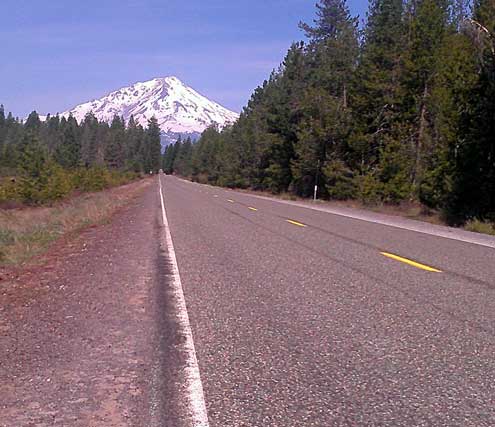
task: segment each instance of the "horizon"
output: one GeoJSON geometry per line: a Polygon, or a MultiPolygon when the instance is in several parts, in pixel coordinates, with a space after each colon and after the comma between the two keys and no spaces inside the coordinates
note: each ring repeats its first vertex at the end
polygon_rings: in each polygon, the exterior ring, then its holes
{"type": "MultiPolygon", "coordinates": [[[[56,0],[48,4],[31,4],[27,1],[6,0],[4,7],[6,12],[0,20],[0,35],[10,42],[5,48],[10,61],[0,66],[0,103],[16,117],[26,117],[34,110],[40,115],[62,113],[84,103],[99,99],[118,89],[164,76],[175,76],[185,84],[210,100],[236,113],[240,113],[254,91],[282,61],[291,43],[305,38],[298,26],[299,21],[312,22],[316,13],[315,3],[297,0],[265,2],[239,2],[234,5],[224,0],[217,0],[205,4],[197,0],[184,4],[176,0],[163,4],[155,0],[140,2],[130,1],[125,4],[112,0],[102,5],[93,0],[86,4],[73,6],[68,10],[60,0],[56,0]]],[[[351,13],[364,18],[367,2],[354,0],[349,2],[351,13]]]]}

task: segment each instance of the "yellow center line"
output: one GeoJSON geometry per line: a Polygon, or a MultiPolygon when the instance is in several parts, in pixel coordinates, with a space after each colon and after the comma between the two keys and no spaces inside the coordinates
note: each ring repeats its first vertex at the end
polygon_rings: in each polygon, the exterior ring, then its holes
{"type": "Polygon", "coordinates": [[[231,203],[235,203],[234,200],[228,199],[226,200],[231,203]]]}
{"type": "Polygon", "coordinates": [[[259,210],[253,207],[249,207],[247,208],[252,211],[256,211],[259,210]]]}
{"type": "Polygon", "coordinates": [[[307,227],[306,225],[301,223],[297,221],[292,221],[294,220],[287,219],[286,222],[287,222],[294,225],[302,227],[307,227]]]}
{"type": "Polygon", "coordinates": [[[409,259],[405,258],[390,253],[384,252],[380,253],[386,257],[393,259],[397,261],[402,262],[415,267],[426,271],[433,272],[441,273],[442,271],[432,267],[413,261],[409,259]]]}

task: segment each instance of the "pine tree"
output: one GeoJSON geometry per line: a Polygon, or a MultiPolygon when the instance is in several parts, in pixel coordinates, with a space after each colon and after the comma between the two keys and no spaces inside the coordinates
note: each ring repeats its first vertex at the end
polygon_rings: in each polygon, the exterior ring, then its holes
{"type": "Polygon", "coordinates": [[[145,171],[151,171],[158,172],[161,166],[161,144],[160,129],[157,121],[155,116],[148,121],[148,126],[145,132],[144,150],[145,154],[145,171]]]}
{"type": "Polygon", "coordinates": [[[106,165],[114,169],[123,169],[125,162],[125,120],[117,115],[115,115],[112,121],[108,135],[108,139],[105,148],[104,157],[106,165]]]}
{"type": "Polygon", "coordinates": [[[310,55],[309,61],[314,64],[310,77],[314,84],[327,90],[331,95],[341,99],[343,106],[347,108],[349,84],[356,65],[358,54],[358,37],[357,33],[358,19],[350,15],[349,9],[345,0],[321,0],[317,5],[317,17],[314,21],[315,27],[305,23],[300,23],[300,28],[304,31],[310,42],[308,48],[310,55]]]}
{"type": "Polygon", "coordinates": [[[49,152],[54,153],[55,151],[63,141],[63,130],[61,127],[59,115],[55,116],[47,115],[46,120],[41,124],[40,133],[40,140],[43,145],[47,147],[49,152]]]}
{"type": "Polygon", "coordinates": [[[78,132],[78,125],[76,120],[71,115],[68,120],[63,120],[62,133],[62,140],[55,150],[54,159],[63,167],[69,169],[75,168],[81,164],[81,144],[78,132]]]}
{"type": "Polygon", "coordinates": [[[185,176],[190,176],[192,172],[191,163],[193,146],[191,140],[188,136],[183,143],[179,144],[177,150],[173,164],[173,170],[180,175],[185,176]]]}
{"type": "Polygon", "coordinates": [[[42,189],[42,179],[43,173],[48,161],[48,156],[46,148],[42,146],[36,133],[36,127],[31,127],[25,131],[19,146],[19,168],[21,173],[20,188],[21,195],[23,199],[29,202],[35,202],[39,200],[39,194],[42,189]]]}
{"type": "Polygon", "coordinates": [[[314,27],[303,23],[299,24],[310,40],[307,52],[310,69],[308,77],[310,85],[305,91],[299,109],[301,117],[298,129],[298,140],[295,145],[295,158],[292,163],[292,172],[294,179],[294,187],[299,194],[309,197],[313,192],[313,186],[321,179],[321,189],[326,189],[325,176],[320,172],[327,162],[342,158],[346,146],[349,129],[350,110],[348,101],[350,84],[356,66],[358,54],[357,19],[350,15],[346,2],[342,0],[322,0],[317,6],[317,17],[314,27]]]}
{"type": "Polygon", "coordinates": [[[439,51],[443,44],[449,28],[449,3],[445,0],[421,0],[413,3],[408,13],[409,23],[409,35],[408,48],[406,54],[404,83],[407,90],[404,109],[405,114],[402,119],[408,121],[410,125],[410,136],[412,156],[411,183],[415,186],[421,182],[425,168],[423,163],[427,153],[435,149],[434,136],[432,129],[432,114],[431,97],[438,59],[439,51]]]}
{"type": "Polygon", "coordinates": [[[103,138],[105,131],[99,124],[97,119],[92,113],[88,113],[81,125],[82,130],[81,141],[81,154],[83,165],[89,167],[103,164],[103,138]]]}
{"type": "Polygon", "coordinates": [[[2,145],[5,139],[6,133],[6,122],[4,106],[0,104],[0,146],[2,145]]]}
{"type": "Polygon", "coordinates": [[[144,129],[136,121],[132,115],[129,120],[126,135],[126,156],[128,165],[130,169],[136,172],[144,172],[144,155],[143,151],[144,129]]]}
{"type": "Polygon", "coordinates": [[[2,156],[0,159],[0,165],[6,169],[7,173],[13,173],[19,167],[20,159],[20,143],[23,137],[24,133],[23,127],[21,123],[13,117],[12,113],[9,112],[5,121],[5,135],[4,146],[2,156]]]}
{"type": "Polygon", "coordinates": [[[403,7],[402,0],[373,0],[370,5],[366,25],[364,31],[364,42],[359,66],[357,72],[352,102],[353,106],[356,131],[361,133],[360,137],[366,145],[365,158],[359,155],[358,160],[371,164],[379,162],[379,151],[383,146],[385,135],[394,134],[394,122],[398,119],[402,94],[400,82],[401,72],[401,52],[404,42],[403,7]]]}
{"type": "Polygon", "coordinates": [[[5,115],[4,106],[0,104],[0,167],[2,167],[3,159],[5,155],[5,141],[7,132],[6,121],[5,115]]]}
{"type": "Polygon", "coordinates": [[[41,125],[41,122],[39,116],[36,111],[32,111],[34,112],[31,112],[26,121],[25,125],[25,129],[34,133],[38,133],[40,129],[41,125]]]}
{"type": "Polygon", "coordinates": [[[451,222],[461,222],[473,218],[486,219],[495,221],[495,45],[495,2],[491,0],[480,0],[475,2],[473,18],[467,23],[466,31],[470,34],[476,56],[478,73],[475,86],[469,93],[462,114],[459,134],[459,142],[456,147],[453,177],[453,188],[447,204],[447,213],[451,222]]]}

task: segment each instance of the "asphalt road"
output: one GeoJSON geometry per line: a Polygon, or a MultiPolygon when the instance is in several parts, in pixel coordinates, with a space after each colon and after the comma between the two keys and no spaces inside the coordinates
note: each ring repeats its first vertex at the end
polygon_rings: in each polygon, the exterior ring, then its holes
{"type": "Polygon", "coordinates": [[[186,182],[170,176],[162,176],[163,192],[199,363],[210,427],[243,426],[495,426],[495,249],[258,198],[247,194],[186,182]]]}

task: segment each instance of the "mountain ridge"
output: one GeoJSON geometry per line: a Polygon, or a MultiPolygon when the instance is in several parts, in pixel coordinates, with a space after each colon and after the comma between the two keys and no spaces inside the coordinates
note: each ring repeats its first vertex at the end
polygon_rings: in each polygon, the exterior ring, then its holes
{"type": "Polygon", "coordinates": [[[60,116],[67,117],[72,114],[78,122],[82,121],[87,114],[91,112],[101,121],[111,122],[115,115],[122,116],[126,122],[133,116],[136,121],[143,126],[147,126],[147,122],[152,116],[156,118],[161,129],[164,142],[168,143],[179,135],[196,137],[212,124],[222,128],[236,121],[240,115],[210,100],[182,82],[179,78],[171,75],[133,84],[113,91],[102,97],[78,105],[60,114],[60,116]]]}

